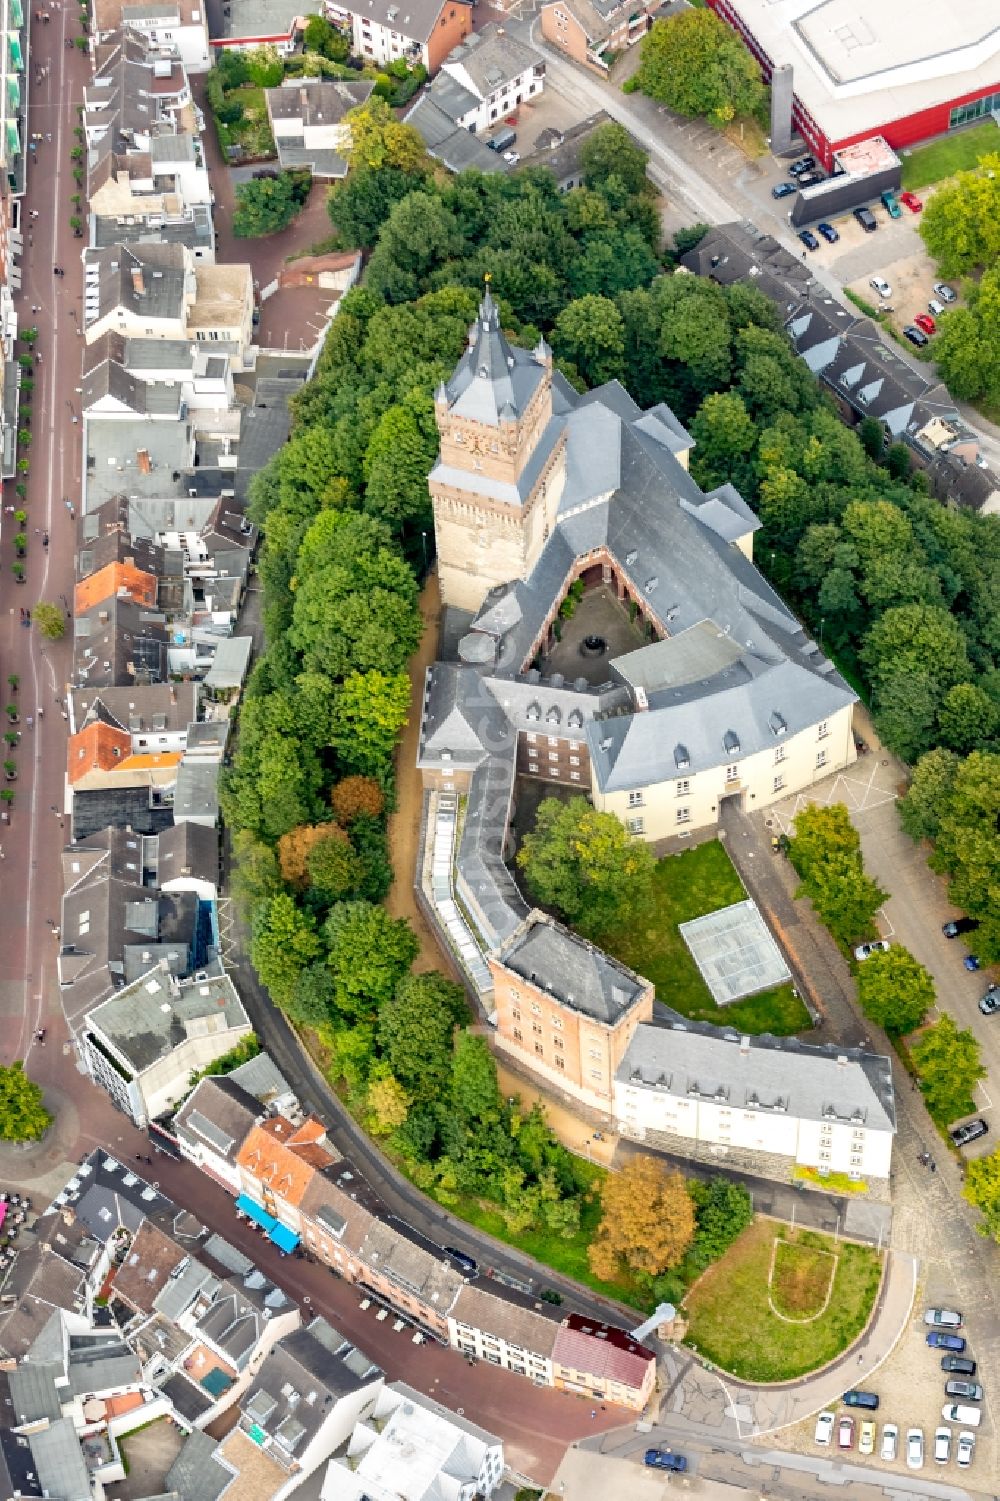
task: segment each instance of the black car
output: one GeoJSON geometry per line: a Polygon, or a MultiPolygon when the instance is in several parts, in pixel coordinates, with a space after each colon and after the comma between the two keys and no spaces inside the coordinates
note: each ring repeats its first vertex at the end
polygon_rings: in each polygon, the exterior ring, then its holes
{"type": "Polygon", "coordinates": [[[906,325],[903,330],[903,336],[916,347],[921,348],[926,347],[929,342],[928,336],[921,330],[913,325],[906,325]]]}
{"type": "Polygon", "coordinates": [[[853,1389],[843,1394],[843,1404],[849,1407],[871,1410],[877,1410],[880,1404],[880,1397],[876,1394],[857,1389],[853,1389]]]}
{"type": "Polygon", "coordinates": [[[963,934],[975,931],[979,926],[979,921],[967,916],[963,916],[943,924],[942,932],[946,938],[953,939],[963,934]]]}
{"type": "Polygon", "coordinates": [[[790,181],[782,181],[774,186],[771,191],[774,199],[779,200],[792,194],[798,190],[798,184],[790,181]]]}
{"type": "Polygon", "coordinates": [[[687,1458],[668,1449],[653,1448],[646,1451],[644,1457],[644,1462],[646,1466],[682,1473],[687,1470],[687,1458]]]}
{"type": "Polygon", "coordinates": [[[1000,987],[993,981],[978,1002],[978,1008],[983,1015],[990,1015],[1000,1012],[1000,987]]]}
{"type": "Polygon", "coordinates": [[[988,1133],[988,1124],[981,1118],[977,1118],[949,1130],[949,1135],[953,1143],[960,1147],[980,1138],[988,1133]]]}
{"type": "Polygon", "coordinates": [[[839,241],[839,232],[831,225],[824,221],[817,223],[817,232],[829,243],[835,243],[839,241]]]}
{"type": "Polygon", "coordinates": [[[819,248],[819,241],[816,236],[812,231],[807,229],[799,232],[798,237],[808,250],[813,251],[819,248]]]}
{"type": "Polygon", "coordinates": [[[963,1356],[949,1354],[941,1358],[940,1365],[942,1370],[950,1374],[974,1377],[977,1367],[976,1360],[963,1356]]]}
{"type": "Polygon", "coordinates": [[[853,215],[859,224],[868,234],[876,231],[878,227],[878,223],[874,215],[868,207],[859,207],[853,211],[853,215]]]}
{"type": "Polygon", "coordinates": [[[790,174],[795,177],[801,177],[802,175],[811,171],[816,168],[816,159],[811,155],[806,155],[790,166],[789,170],[790,174]]]}
{"type": "Polygon", "coordinates": [[[474,1276],[478,1270],[478,1264],[471,1256],[452,1246],[446,1246],[442,1249],[455,1261],[467,1276],[474,1276]]]}

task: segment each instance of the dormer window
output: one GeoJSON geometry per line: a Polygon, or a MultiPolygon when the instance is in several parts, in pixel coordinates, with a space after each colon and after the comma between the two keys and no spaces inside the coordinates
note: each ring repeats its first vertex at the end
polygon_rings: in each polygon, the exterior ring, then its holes
{"type": "Polygon", "coordinates": [[[674,751],[674,758],[677,769],[682,770],[687,769],[690,765],[690,761],[688,749],[682,744],[676,744],[674,751]]]}
{"type": "Polygon", "coordinates": [[[723,739],[724,748],[728,754],[738,754],[740,751],[740,743],[739,738],[735,731],[727,730],[723,739]]]}

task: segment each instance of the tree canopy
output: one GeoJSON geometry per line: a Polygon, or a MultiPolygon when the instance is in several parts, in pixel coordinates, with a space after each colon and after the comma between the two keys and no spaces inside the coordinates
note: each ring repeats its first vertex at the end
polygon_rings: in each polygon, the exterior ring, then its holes
{"type": "Polygon", "coordinates": [[[237,185],[235,192],[236,202],[232,217],[232,231],[237,238],[259,237],[284,229],[301,210],[308,199],[311,181],[309,172],[282,171],[271,177],[259,178],[237,185]]]}
{"type": "Polygon", "coordinates": [[[720,129],[739,115],[758,115],[763,111],[767,96],[759,65],[734,31],[709,10],[690,9],[670,18],[656,21],[641,43],[641,62],[630,84],[681,115],[706,118],[720,129]]]}
{"type": "Polygon", "coordinates": [[[840,944],[849,946],[865,936],[871,929],[874,915],[887,895],[864,872],[860,848],[860,837],[851,823],[847,809],[843,804],[810,804],[796,815],[789,850],[791,860],[802,880],[801,893],[809,898],[818,915],[840,944]]]}
{"type": "Polygon", "coordinates": [[[18,1061],[8,1065],[0,1065],[0,1140],[15,1142],[35,1141],[41,1138],[52,1122],[52,1117],[44,1106],[42,1088],[27,1076],[22,1062],[18,1061]]]}
{"type": "Polygon", "coordinates": [[[919,1026],[936,1001],[933,981],[928,971],[901,945],[893,944],[888,951],[874,953],[860,966],[857,977],[858,999],[864,1014],[894,1037],[907,1034],[919,1026]]]}
{"type": "Polygon", "coordinates": [[[610,1172],[603,1181],[601,1192],[602,1218],[587,1253],[591,1270],[597,1275],[611,1281],[623,1265],[654,1277],[679,1264],[695,1238],[695,1207],[684,1178],[659,1159],[641,1153],[628,1158],[619,1172],[610,1172]]]}
{"type": "Polygon", "coordinates": [[[951,1014],[943,1013],[912,1048],[911,1055],[929,1112],[938,1123],[944,1125],[971,1112],[974,1107],[972,1092],[978,1080],[985,1076],[986,1070],[981,1061],[979,1046],[974,1034],[969,1029],[960,1029],[951,1014]]]}
{"type": "Polygon", "coordinates": [[[583,796],[564,800],[549,798],[539,805],[534,830],[524,838],[517,860],[533,898],[544,906],[555,909],[567,922],[586,935],[595,936],[608,929],[623,906],[636,907],[647,898],[653,867],[653,858],[646,843],[629,835],[623,824],[614,815],[597,812],[583,796]]]}
{"type": "Polygon", "coordinates": [[[966,1163],[965,1180],[963,1193],[967,1200],[978,1208],[983,1218],[978,1227],[980,1233],[1000,1242],[1000,1148],[987,1156],[971,1159],[966,1163]]]}

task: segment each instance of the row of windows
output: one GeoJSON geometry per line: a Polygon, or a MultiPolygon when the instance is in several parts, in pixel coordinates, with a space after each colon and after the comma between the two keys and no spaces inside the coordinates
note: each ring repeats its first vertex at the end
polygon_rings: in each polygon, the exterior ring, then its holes
{"type": "MultiPolygon", "coordinates": [[[[539,767],[537,762],[529,762],[528,771],[532,774],[539,774],[539,767]]],[[[580,772],[577,770],[573,770],[569,772],[570,780],[580,782],[580,772]]],[[[558,766],[549,767],[549,773],[550,777],[556,778],[560,775],[558,766]]]]}
{"type": "MultiPolygon", "coordinates": [[[[580,742],[573,741],[561,742],[559,737],[549,736],[545,738],[549,747],[559,747],[561,743],[567,744],[570,751],[574,752],[579,751],[581,747],[580,742]]],[[[539,737],[534,733],[528,733],[525,737],[529,745],[536,745],[539,737]]]]}

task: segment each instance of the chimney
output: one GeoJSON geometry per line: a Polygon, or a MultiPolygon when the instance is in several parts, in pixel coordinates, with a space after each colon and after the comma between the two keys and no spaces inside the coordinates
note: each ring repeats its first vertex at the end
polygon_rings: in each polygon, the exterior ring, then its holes
{"type": "Polygon", "coordinates": [[[740,1041],[740,1052],[741,1056],[750,1056],[750,1035],[742,1035],[740,1041]]]}
{"type": "Polygon", "coordinates": [[[141,267],[134,267],[131,272],[132,278],[133,292],[138,296],[144,295],[144,284],[143,273],[141,267]]]}

